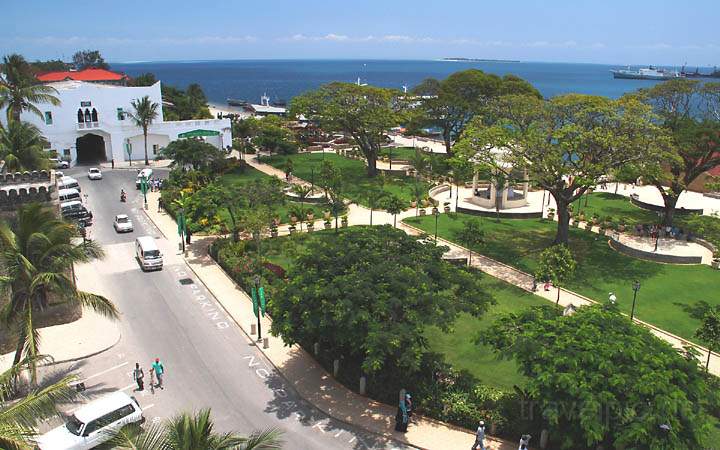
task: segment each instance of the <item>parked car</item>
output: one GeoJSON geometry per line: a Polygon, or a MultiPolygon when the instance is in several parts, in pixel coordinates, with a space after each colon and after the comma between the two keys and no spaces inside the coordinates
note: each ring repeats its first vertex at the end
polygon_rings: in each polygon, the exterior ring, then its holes
{"type": "Polygon", "coordinates": [[[88,178],[91,180],[98,180],[102,179],[102,172],[97,168],[90,168],[88,172],[88,178]]]}
{"type": "Polygon", "coordinates": [[[66,423],[36,438],[39,450],[84,450],[93,448],[111,439],[123,426],[144,421],[141,409],[136,399],[121,391],[117,391],[86,404],[67,417],[66,423]]]}
{"type": "Polygon", "coordinates": [[[133,232],[133,226],[132,222],[127,215],[123,214],[119,214],[121,215],[116,215],[113,224],[115,231],[119,233],[126,232],[133,232]]]}
{"type": "Polygon", "coordinates": [[[93,218],[92,212],[87,209],[82,203],[81,201],[75,200],[73,201],[64,202],[60,204],[60,210],[62,217],[66,220],[73,220],[78,222],[82,226],[91,226],[93,218]]]}
{"type": "Polygon", "coordinates": [[[150,178],[151,178],[153,173],[152,169],[148,168],[145,168],[140,171],[137,176],[135,184],[136,185],[136,189],[140,189],[141,185],[141,181],[144,176],[147,182],[149,182],[150,178]]]}
{"type": "Polygon", "coordinates": [[[72,177],[68,176],[64,176],[58,180],[58,189],[75,189],[81,191],[78,181],[72,177]]]}
{"type": "Polygon", "coordinates": [[[53,157],[55,158],[49,158],[50,163],[56,168],[66,169],[70,167],[70,163],[68,161],[58,158],[53,157]]]}

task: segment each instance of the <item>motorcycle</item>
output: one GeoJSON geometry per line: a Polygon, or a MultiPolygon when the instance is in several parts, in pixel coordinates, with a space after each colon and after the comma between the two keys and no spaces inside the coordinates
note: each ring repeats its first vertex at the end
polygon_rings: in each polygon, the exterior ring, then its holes
{"type": "Polygon", "coordinates": [[[122,202],[126,202],[126,194],[123,192],[121,192],[120,197],[120,201],[122,202]]]}

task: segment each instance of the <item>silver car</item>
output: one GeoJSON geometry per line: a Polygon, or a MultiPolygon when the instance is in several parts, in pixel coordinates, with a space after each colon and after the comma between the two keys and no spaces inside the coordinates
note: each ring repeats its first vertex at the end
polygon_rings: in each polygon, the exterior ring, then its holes
{"type": "Polygon", "coordinates": [[[121,215],[116,215],[114,220],[113,225],[117,233],[129,232],[133,232],[133,226],[132,222],[128,216],[124,214],[119,214],[121,215]]]}

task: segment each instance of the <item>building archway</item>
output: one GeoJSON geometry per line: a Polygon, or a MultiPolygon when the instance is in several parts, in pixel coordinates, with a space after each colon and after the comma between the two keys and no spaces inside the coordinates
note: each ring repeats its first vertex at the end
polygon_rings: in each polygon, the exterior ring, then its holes
{"type": "Polygon", "coordinates": [[[77,160],[77,164],[102,162],[107,160],[105,140],[102,136],[90,133],[77,138],[76,142],[77,160]]]}

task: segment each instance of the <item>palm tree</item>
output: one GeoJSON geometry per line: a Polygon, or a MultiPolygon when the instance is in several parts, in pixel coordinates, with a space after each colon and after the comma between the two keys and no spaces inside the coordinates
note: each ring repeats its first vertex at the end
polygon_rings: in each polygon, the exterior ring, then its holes
{"type": "Polygon", "coordinates": [[[151,101],[147,95],[142,98],[133,100],[131,104],[134,109],[134,111],[128,113],[135,125],[143,129],[145,165],[149,165],[147,147],[147,142],[148,128],[159,115],[158,109],[160,104],[151,101]]]}
{"type": "Polygon", "coordinates": [[[58,91],[50,86],[39,83],[33,75],[29,65],[21,55],[13,54],[4,57],[0,77],[0,109],[7,107],[7,113],[8,123],[11,119],[20,122],[21,111],[28,111],[44,119],[42,111],[36,107],[34,103],[44,103],[56,106],[60,105],[60,101],[56,96],[58,91]]]}
{"type": "Polygon", "coordinates": [[[20,377],[30,361],[26,360],[19,364],[14,365],[0,375],[0,448],[7,449],[22,449],[31,448],[36,433],[35,428],[42,420],[58,415],[56,404],[72,400],[77,392],[68,385],[74,380],[74,376],[67,376],[52,384],[33,389],[29,392],[20,394],[18,387],[20,377]]]}
{"type": "Polygon", "coordinates": [[[401,213],[405,210],[405,204],[401,198],[395,195],[391,195],[387,200],[385,206],[387,212],[393,215],[393,225],[396,229],[397,226],[396,223],[397,215],[401,213]]]}
{"type": "Polygon", "coordinates": [[[304,205],[305,201],[312,192],[312,186],[308,186],[303,184],[293,184],[291,188],[292,192],[297,195],[300,200],[301,209],[299,218],[300,220],[300,231],[302,231],[302,223],[304,219],[306,211],[305,212],[304,205]]]}
{"type": "Polygon", "coordinates": [[[130,427],[123,430],[109,442],[117,448],[139,450],[275,450],[281,448],[280,432],[272,429],[254,433],[248,437],[241,436],[235,433],[219,433],[215,432],[209,409],[204,409],[194,414],[182,413],[162,424],[154,424],[144,430],[139,427],[130,427]]]}
{"type": "Polygon", "coordinates": [[[47,141],[41,134],[37,127],[27,122],[11,120],[5,128],[0,123],[0,159],[5,160],[5,169],[9,171],[34,170],[48,169],[49,163],[44,153],[44,146],[47,141]]]}
{"type": "Polygon", "coordinates": [[[372,226],[373,212],[374,210],[379,208],[383,199],[386,197],[387,193],[379,188],[370,188],[367,193],[367,197],[368,205],[370,209],[370,226],[372,226]]]}
{"type": "Polygon", "coordinates": [[[23,357],[30,361],[32,381],[36,382],[36,361],[39,355],[39,336],[34,317],[36,312],[48,306],[50,296],[91,308],[103,315],[114,318],[119,315],[111,301],[101,296],[78,290],[71,272],[73,265],[102,257],[104,252],[96,242],[76,243],[72,241],[79,236],[78,228],[72,224],[59,220],[51,210],[37,203],[33,203],[18,208],[16,223],[12,225],[5,221],[0,221],[0,265],[5,270],[0,278],[0,289],[9,293],[9,300],[0,311],[0,318],[8,326],[14,327],[18,340],[13,364],[18,364],[23,357]]]}

